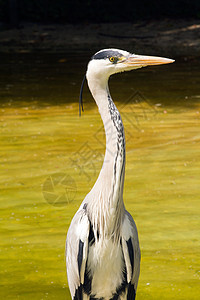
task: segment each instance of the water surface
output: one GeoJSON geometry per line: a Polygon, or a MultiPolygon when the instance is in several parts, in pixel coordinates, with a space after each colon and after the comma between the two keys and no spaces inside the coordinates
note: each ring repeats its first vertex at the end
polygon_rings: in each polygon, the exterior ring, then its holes
{"type": "MultiPolygon", "coordinates": [[[[2,55],[0,69],[0,208],[0,228],[1,234],[0,245],[1,273],[0,299],[70,299],[66,278],[64,254],[66,233],[72,217],[97,178],[102,162],[105,149],[105,140],[101,120],[93,100],[86,86],[84,90],[84,113],[80,119],[78,115],[78,101],[80,85],[90,54],[71,53],[63,55],[44,55],[38,54],[2,55]]],[[[200,61],[178,61],[175,64],[142,69],[113,76],[110,81],[111,94],[122,115],[125,127],[127,154],[124,200],[127,208],[133,216],[138,226],[142,255],[141,271],[137,299],[181,299],[199,299],[200,262],[200,231],[199,202],[200,162],[199,156],[200,138],[199,128],[200,122],[200,61]]]]}

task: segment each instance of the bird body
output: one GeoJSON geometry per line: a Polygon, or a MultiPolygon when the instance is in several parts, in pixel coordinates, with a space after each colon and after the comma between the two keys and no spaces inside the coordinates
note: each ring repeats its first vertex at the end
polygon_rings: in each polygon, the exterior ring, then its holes
{"type": "Polygon", "coordinates": [[[125,51],[114,49],[106,49],[98,52],[94,55],[89,63],[86,75],[89,88],[97,104],[104,126],[106,137],[106,149],[105,156],[102,168],[95,184],[82,203],[71,223],[68,231],[66,245],[66,258],[68,281],[70,291],[73,300],[131,300],[135,299],[140,269],[140,250],[137,229],[134,221],[132,217],[125,209],[123,198],[123,193],[125,170],[125,140],[124,129],[121,117],[111,97],[108,86],[108,79],[112,74],[141,67],[150,64],[157,64],[174,62],[171,60],[162,58],[132,55],[125,51]]]}

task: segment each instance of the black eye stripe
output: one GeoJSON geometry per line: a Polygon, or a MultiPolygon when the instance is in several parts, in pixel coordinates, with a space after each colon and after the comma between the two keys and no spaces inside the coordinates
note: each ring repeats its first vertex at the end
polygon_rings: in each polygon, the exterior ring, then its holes
{"type": "Polygon", "coordinates": [[[120,52],[112,50],[104,50],[106,51],[102,51],[92,56],[92,59],[106,59],[111,57],[115,57],[116,59],[122,56],[122,54],[120,52]]]}

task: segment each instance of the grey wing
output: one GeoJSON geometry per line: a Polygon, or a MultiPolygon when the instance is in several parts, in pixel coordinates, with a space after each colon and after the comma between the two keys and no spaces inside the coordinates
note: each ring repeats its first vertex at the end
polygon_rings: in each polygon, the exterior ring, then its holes
{"type": "Polygon", "coordinates": [[[86,265],[88,250],[88,239],[90,227],[90,223],[84,209],[79,209],[73,218],[68,231],[66,243],[66,262],[68,282],[69,287],[72,299],[76,300],[83,299],[83,294],[82,287],[84,280],[85,267],[86,265]]]}
{"type": "Polygon", "coordinates": [[[137,229],[135,223],[131,215],[126,211],[124,221],[122,227],[122,248],[126,267],[127,281],[128,285],[127,294],[127,300],[131,300],[135,299],[136,291],[139,277],[140,269],[140,250],[137,229]]]}

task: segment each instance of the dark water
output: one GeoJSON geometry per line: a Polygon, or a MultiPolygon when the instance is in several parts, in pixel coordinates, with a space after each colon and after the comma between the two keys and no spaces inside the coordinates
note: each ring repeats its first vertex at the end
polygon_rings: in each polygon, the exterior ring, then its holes
{"type": "MultiPolygon", "coordinates": [[[[1,55],[0,76],[0,94],[1,92],[0,104],[5,104],[12,101],[15,106],[25,102],[29,103],[34,102],[40,105],[66,103],[73,103],[78,101],[79,90],[83,76],[86,70],[87,63],[91,57],[90,53],[79,54],[71,53],[60,55],[46,54],[31,54],[1,55]]],[[[133,90],[137,91],[153,103],[157,103],[160,97],[165,105],[176,106],[189,106],[198,102],[198,98],[200,91],[200,78],[199,74],[200,66],[200,60],[178,60],[172,65],[168,65],[144,68],[134,71],[116,75],[111,78],[110,85],[113,98],[123,102],[130,95],[133,90]]],[[[84,95],[87,101],[91,101],[88,90],[86,87],[84,95]]]]}

